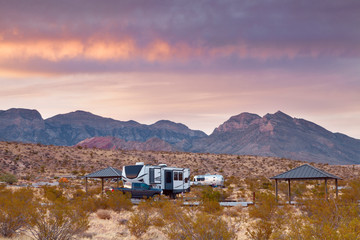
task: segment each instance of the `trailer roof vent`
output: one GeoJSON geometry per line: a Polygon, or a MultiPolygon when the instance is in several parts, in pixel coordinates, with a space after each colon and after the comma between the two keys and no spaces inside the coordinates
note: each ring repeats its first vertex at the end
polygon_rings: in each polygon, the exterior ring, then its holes
{"type": "Polygon", "coordinates": [[[159,164],[160,167],[167,167],[167,164],[159,164]]]}
{"type": "Polygon", "coordinates": [[[135,166],[136,165],[144,165],[144,162],[136,162],[135,166]]]}

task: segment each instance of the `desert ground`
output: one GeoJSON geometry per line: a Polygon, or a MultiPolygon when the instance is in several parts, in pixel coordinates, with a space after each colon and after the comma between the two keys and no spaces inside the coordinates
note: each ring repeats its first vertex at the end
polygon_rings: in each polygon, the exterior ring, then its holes
{"type": "MultiPolygon", "coordinates": [[[[84,189],[83,175],[111,166],[120,169],[124,166],[142,162],[153,165],[165,163],[169,166],[184,167],[190,168],[192,176],[198,174],[222,174],[226,180],[226,188],[220,190],[229,201],[253,201],[253,193],[260,194],[264,192],[273,194],[274,187],[270,177],[304,164],[304,162],[287,159],[270,157],[199,153],[165,152],[117,151],[77,147],[44,146],[40,144],[28,144],[12,142],[0,142],[0,173],[9,173],[14,175],[18,178],[18,182],[6,188],[16,189],[38,182],[57,182],[64,177],[69,179],[65,186],[71,199],[71,192],[84,189]]],[[[75,239],[102,239],[106,240],[115,239],[169,239],[164,230],[164,226],[160,227],[152,225],[139,237],[134,236],[128,228],[131,217],[142,211],[135,205],[129,209],[118,211],[110,209],[99,209],[91,213],[89,217],[89,228],[84,232],[78,235],[75,239]],[[106,211],[107,218],[101,217],[100,210],[106,211]]],[[[249,239],[248,229],[255,220],[249,217],[249,207],[228,207],[221,209],[217,216],[228,223],[228,227],[234,230],[237,239],[249,239]]],[[[310,164],[316,167],[345,179],[339,182],[340,186],[346,185],[347,181],[359,178],[360,167],[356,165],[346,165],[310,164]]],[[[100,183],[96,180],[89,180],[90,190],[98,194],[100,183]]],[[[287,183],[280,183],[280,197],[286,200],[287,183]]],[[[306,189],[305,185],[314,184],[308,182],[294,186],[294,198],[301,189],[306,189]]],[[[201,189],[196,189],[184,197],[186,198],[199,197],[201,189]]],[[[30,239],[24,231],[11,238],[22,240],[30,239]]],[[[189,210],[189,207],[182,207],[184,211],[190,211],[190,216],[195,216],[199,209],[189,210]]],[[[334,197],[333,187],[330,182],[330,198],[334,197]]],[[[105,186],[113,186],[114,182],[106,181],[105,186]]],[[[314,182],[315,187],[321,188],[321,182],[314,182]]],[[[35,190],[40,194],[43,189],[39,188],[35,190]]],[[[150,211],[150,215],[158,214],[150,211]]]]}

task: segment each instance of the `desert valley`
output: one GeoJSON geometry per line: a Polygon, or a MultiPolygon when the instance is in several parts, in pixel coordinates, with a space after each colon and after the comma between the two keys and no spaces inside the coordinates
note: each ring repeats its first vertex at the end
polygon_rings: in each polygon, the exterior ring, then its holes
{"type": "Polygon", "coordinates": [[[0,240],[158,240],[360,240],[360,69],[360,1],[352,0],[303,1],[175,0],[64,0],[58,1],[0,0],[0,240]]]}

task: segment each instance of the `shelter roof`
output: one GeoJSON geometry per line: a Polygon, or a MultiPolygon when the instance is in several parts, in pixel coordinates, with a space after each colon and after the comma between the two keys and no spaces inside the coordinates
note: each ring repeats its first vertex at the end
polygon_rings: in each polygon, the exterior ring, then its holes
{"type": "Polygon", "coordinates": [[[89,178],[114,178],[121,177],[122,175],[122,171],[118,169],[112,167],[108,167],[108,168],[103,169],[89,174],[84,177],[89,178]]]}
{"type": "Polygon", "coordinates": [[[271,179],[283,180],[294,179],[322,179],[341,179],[341,178],[334,175],[321,170],[312,166],[308,164],[304,164],[304,165],[298,167],[270,178],[271,179]]]}

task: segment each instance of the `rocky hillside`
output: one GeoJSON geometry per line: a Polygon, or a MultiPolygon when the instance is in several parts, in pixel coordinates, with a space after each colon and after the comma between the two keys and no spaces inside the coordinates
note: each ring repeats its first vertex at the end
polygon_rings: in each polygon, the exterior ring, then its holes
{"type": "Polygon", "coordinates": [[[215,129],[213,133],[208,136],[201,131],[193,130],[182,124],[164,120],[159,121],[151,125],[147,125],[132,121],[125,122],[94,115],[88,112],[78,111],[66,114],[61,114],[44,120],[36,110],[18,109],[12,109],[5,111],[0,111],[0,141],[11,141],[40,143],[48,145],[69,146],[81,142],[80,146],[94,147],[108,149],[170,151],[180,151],[189,152],[268,156],[313,162],[336,164],[360,164],[360,140],[355,139],[339,133],[333,133],[311,122],[291,117],[279,111],[274,114],[267,114],[263,117],[249,113],[243,113],[232,117],[215,129]]]}
{"type": "Polygon", "coordinates": [[[170,152],[178,150],[170,144],[165,141],[158,138],[151,138],[144,142],[130,141],[125,141],[125,140],[113,137],[92,137],[94,138],[89,138],[82,141],[75,146],[80,146],[86,148],[97,148],[107,150],[129,150],[152,151],[165,151],[170,152]]]}
{"type": "MultiPolygon", "coordinates": [[[[192,175],[209,173],[216,174],[222,174],[225,178],[234,177],[244,178],[265,177],[271,177],[280,173],[301,165],[306,163],[282,158],[240,155],[176,152],[138,151],[116,150],[105,150],[94,148],[57,146],[36,144],[28,144],[12,142],[0,142],[0,172],[9,172],[23,179],[37,180],[43,178],[53,178],[57,176],[67,175],[71,174],[76,175],[81,175],[92,172],[111,166],[120,169],[125,165],[131,165],[137,162],[142,162],[153,165],[164,163],[170,166],[185,167],[190,168],[192,175]]],[[[323,164],[311,164],[314,166],[341,177],[345,178],[360,177],[360,165],[352,165],[342,166],[323,164]]]]}
{"type": "Polygon", "coordinates": [[[342,134],[337,133],[333,133],[311,122],[301,119],[293,118],[279,111],[274,114],[268,114],[262,117],[255,114],[243,113],[232,117],[221,125],[208,137],[195,141],[191,150],[194,152],[209,152],[213,153],[242,154],[268,156],[273,156],[315,162],[320,162],[334,164],[360,164],[360,140],[354,139],[342,134]]]}
{"type": "Polygon", "coordinates": [[[189,148],[193,139],[206,136],[206,134],[200,131],[194,131],[182,124],[176,123],[169,121],[160,121],[154,124],[150,125],[141,124],[134,121],[129,121],[125,122],[98,116],[88,112],[80,111],[57,115],[51,118],[44,120],[38,111],[25,109],[10,109],[6,111],[0,111],[0,141],[12,141],[36,143],[40,143],[48,145],[71,146],[76,144],[88,138],[96,136],[108,136],[120,138],[127,141],[132,141],[145,142],[150,139],[157,138],[175,146],[179,145],[182,148],[189,148]]]}

